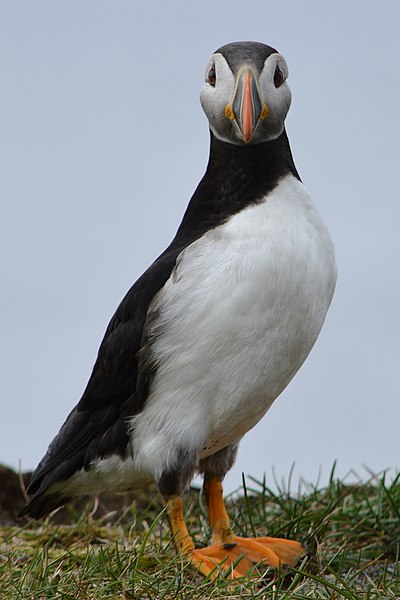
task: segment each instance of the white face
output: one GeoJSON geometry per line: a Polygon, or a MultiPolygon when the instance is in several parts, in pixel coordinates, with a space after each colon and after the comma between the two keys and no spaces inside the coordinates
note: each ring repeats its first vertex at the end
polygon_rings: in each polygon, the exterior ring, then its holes
{"type": "Polygon", "coordinates": [[[211,58],[207,66],[205,76],[206,82],[201,92],[200,98],[203,109],[209,121],[211,130],[218,139],[239,145],[260,143],[277,138],[283,131],[285,118],[291,104],[291,93],[286,81],[288,74],[288,70],[285,60],[281,54],[273,53],[265,60],[261,73],[257,74],[252,66],[244,64],[235,77],[222,54],[216,53],[211,58]],[[252,82],[252,94],[247,94],[247,104],[240,104],[241,91],[245,86],[243,79],[243,73],[251,73],[247,80],[252,82]],[[252,106],[253,118],[248,115],[246,126],[246,114],[239,114],[239,106],[252,106]]]}

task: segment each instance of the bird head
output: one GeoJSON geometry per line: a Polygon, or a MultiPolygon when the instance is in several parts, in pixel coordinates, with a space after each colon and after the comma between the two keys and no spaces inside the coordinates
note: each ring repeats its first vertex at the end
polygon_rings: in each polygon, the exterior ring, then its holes
{"type": "Polygon", "coordinates": [[[278,137],[284,129],[284,121],[291,102],[291,93],[287,84],[288,70],[285,59],[274,48],[258,42],[234,42],[221,47],[212,55],[207,65],[205,75],[205,83],[200,96],[202,106],[209,121],[211,130],[218,139],[239,145],[255,144],[272,140],[278,137]]]}

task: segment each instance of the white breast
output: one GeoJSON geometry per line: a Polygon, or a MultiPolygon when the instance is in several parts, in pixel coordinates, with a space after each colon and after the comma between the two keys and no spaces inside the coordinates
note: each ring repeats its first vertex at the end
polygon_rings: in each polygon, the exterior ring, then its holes
{"type": "Polygon", "coordinates": [[[324,225],[302,184],[292,176],[288,174],[263,202],[249,207],[229,219],[226,223],[207,233],[180,254],[175,271],[157,296],[155,303],[160,315],[154,329],[155,341],[153,348],[158,366],[149,397],[142,412],[132,422],[132,443],[137,467],[157,477],[174,460],[179,449],[192,450],[203,457],[224,447],[239,438],[257,423],[297,371],[309,353],[320,331],[334,291],[336,276],[333,245],[324,225]]]}

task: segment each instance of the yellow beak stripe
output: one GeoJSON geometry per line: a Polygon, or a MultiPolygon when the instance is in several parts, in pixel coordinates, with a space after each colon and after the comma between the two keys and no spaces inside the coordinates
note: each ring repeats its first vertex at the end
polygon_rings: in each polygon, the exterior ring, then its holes
{"type": "Polygon", "coordinates": [[[231,120],[235,120],[235,115],[233,110],[231,104],[228,103],[225,108],[225,115],[231,120]]]}

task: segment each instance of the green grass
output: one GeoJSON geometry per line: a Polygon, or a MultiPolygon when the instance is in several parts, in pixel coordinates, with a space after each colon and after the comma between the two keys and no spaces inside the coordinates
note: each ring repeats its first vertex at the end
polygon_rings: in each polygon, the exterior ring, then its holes
{"type": "MultiPolygon", "coordinates": [[[[243,494],[227,503],[235,532],[243,536],[269,535],[293,538],[303,542],[310,551],[310,556],[296,569],[282,569],[279,573],[262,570],[251,579],[232,582],[222,578],[213,582],[202,577],[184,560],[175,554],[165,513],[153,498],[145,510],[137,511],[134,503],[120,515],[107,515],[100,519],[92,518],[88,512],[76,517],[73,525],[53,525],[50,520],[40,523],[29,523],[22,527],[3,527],[0,531],[0,599],[61,599],[65,600],[124,599],[197,599],[242,598],[301,599],[305,598],[338,599],[400,598],[400,476],[388,483],[384,477],[372,479],[367,483],[349,485],[335,479],[333,473],[329,485],[321,489],[305,484],[295,494],[282,489],[276,494],[263,483],[249,478],[243,494]]],[[[202,497],[194,493],[189,495],[186,506],[187,521],[197,546],[206,546],[209,535],[202,497]]]]}

